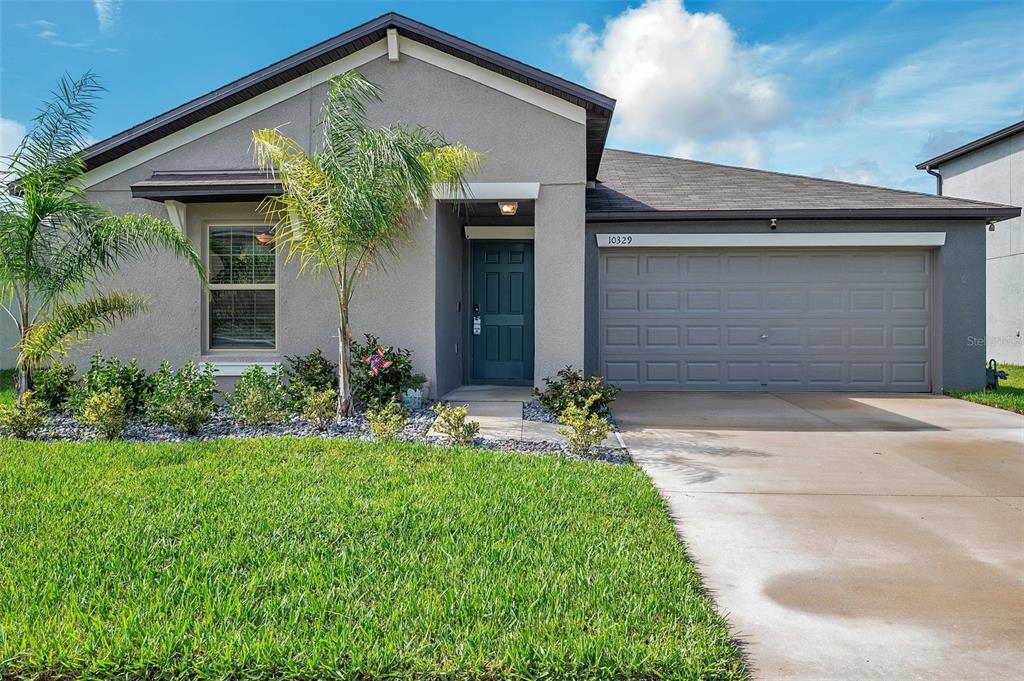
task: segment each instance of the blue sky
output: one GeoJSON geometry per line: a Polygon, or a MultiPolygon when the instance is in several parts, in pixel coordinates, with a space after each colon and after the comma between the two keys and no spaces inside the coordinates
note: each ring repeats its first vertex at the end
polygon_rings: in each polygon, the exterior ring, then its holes
{"type": "Polygon", "coordinates": [[[0,133],[5,153],[60,74],[95,70],[108,88],[95,119],[93,138],[103,138],[391,9],[482,45],[609,94],[619,100],[609,146],[932,192],[933,181],[912,166],[928,157],[1024,118],[1024,2],[704,2],[669,0],[622,2],[230,2],[81,0],[72,2],[1,2],[0,11],[0,133]]]}

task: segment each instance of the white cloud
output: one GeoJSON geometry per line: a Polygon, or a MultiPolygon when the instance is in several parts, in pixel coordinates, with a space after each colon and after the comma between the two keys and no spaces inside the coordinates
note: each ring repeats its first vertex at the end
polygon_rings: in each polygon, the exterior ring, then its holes
{"type": "Polygon", "coordinates": [[[774,127],[789,108],[778,79],[757,69],[766,48],[741,45],[726,19],[718,13],[689,13],[679,0],[647,0],[642,6],[628,9],[610,20],[598,34],[587,24],[578,24],[566,38],[569,55],[596,89],[617,99],[613,135],[636,142],[648,142],[688,155],[713,147],[751,163],[763,157],[756,133],[774,127]]]}
{"type": "MultiPolygon", "coordinates": [[[[0,156],[6,157],[12,154],[18,146],[26,134],[27,130],[25,126],[14,119],[0,118],[0,156]]],[[[8,164],[6,158],[0,160],[0,173],[8,171],[8,164]]]]}
{"type": "Polygon", "coordinates": [[[123,3],[122,0],[93,0],[94,8],[101,33],[105,35],[109,35],[115,31],[120,18],[123,3]]]}

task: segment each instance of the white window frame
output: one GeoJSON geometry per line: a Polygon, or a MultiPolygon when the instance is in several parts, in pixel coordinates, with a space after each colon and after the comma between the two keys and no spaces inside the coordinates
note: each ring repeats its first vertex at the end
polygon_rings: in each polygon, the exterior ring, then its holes
{"type": "MultiPolygon", "coordinates": [[[[274,284],[218,284],[208,283],[203,295],[202,319],[203,335],[203,355],[233,354],[276,353],[280,347],[280,297],[278,289],[278,283],[280,279],[281,262],[279,249],[274,245],[274,284]],[[274,290],[274,347],[226,348],[213,348],[211,342],[212,322],[210,318],[211,294],[215,290],[274,290]]],[[[260,228],[271,230],[271,226],[252,219],[202,221],[202,231],[203,260],[208,274],[210,273],[210,236],[211,228],[218,227],[260,228]]]]}

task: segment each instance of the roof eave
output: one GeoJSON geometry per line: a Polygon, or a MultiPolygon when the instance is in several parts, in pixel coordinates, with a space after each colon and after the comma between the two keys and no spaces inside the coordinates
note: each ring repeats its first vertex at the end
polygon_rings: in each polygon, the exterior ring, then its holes
{"type": "Polygon", "coordinates": [[[999,221],[1021,216],[1021,209],[1013,207],[986,208],[980,207],[964,208],[942,208],[846,209],[808,209],[706,210],[586,211],[586,223],[615,222],[684,221],[696,220],[795,219],[807,220],[814,219],[980,219],[999,221]]]}
{"type": "Polygon", "coordinates": [[[1024,131],[1024,120],[977,139],[916,165],[916,169],[925,170],[937,167],[975,151],[1013,136],[1024,131]]]}

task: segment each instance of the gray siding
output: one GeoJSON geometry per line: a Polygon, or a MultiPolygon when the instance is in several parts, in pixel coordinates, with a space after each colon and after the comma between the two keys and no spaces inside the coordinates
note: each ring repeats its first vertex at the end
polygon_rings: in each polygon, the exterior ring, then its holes
{"type": "MultiPolygon", "coordinates": [[[[987,307],[986,346],[987,356],[1003,363],[1024,364],[1024,216],[997,223],[994,231],[986,234],[987,307]]],[[[943,194],[949,196],[996,202],[1017,206],[1024,206],[1024,134],[1018,134],[944,164],[939,170],[943,177],[943,194]]]]}

